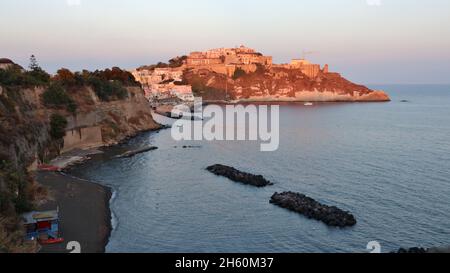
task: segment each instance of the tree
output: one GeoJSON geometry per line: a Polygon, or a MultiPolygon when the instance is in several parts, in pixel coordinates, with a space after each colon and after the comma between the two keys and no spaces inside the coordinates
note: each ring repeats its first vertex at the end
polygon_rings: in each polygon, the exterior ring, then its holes
{"type": "Polygon", "coordinates": [[[66,91],[61,85],[57,83],[52,83],[42,95],[42,98],[45,106],[52,108],[57,108],[64,107],[70,112],[74,114],[77,110],[77,106],[75,102],[70,98],[66,91]]]}
{"type": "Polygon", "coordinates": [[[45,85],[49,83],[50,79],[50,75],[43,70],[39,65],[35,56],[31,55],[30,59],[30,63],[29,67],[30,71],[28,71],[24,74],[27,74],[32,80],[35,85],[45,85]]]}
{"type": "Polygon", "coordinates": [[[35,56],[36,55],[31,55],[30,60],[29,69],[32,71],[37,71],[41,69],[39,65],[35,56]]]}
{"type": "Polygon", "coordinates": [[[169,67],[173,68],[180,67],[184,64],[188,57],[185,55],[183,56],[179,56],[174,58],[170,60],[169,61],[169,67]]]}
{"type": "Polygon", "coordinates": [[[50,134],[54,140],[62,139],[66,135],[65,130],[68,124],[66,118],[58,114],[52,114],[50,120],[50,134]]]}
{"type": "Polygon", "coordinates": [[[58,81],[62,84],[66,86],[72,86],[76,84],[77,82],[74,73],[72,73],[69,69],[63,68],[62,68],[58,70],[56,75],[55,78],[58,81]]]}

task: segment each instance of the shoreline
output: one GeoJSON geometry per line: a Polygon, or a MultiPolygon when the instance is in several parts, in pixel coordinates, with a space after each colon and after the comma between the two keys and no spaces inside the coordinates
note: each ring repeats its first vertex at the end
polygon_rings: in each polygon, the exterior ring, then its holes
{"type": "MultiPolygon", "coordinates": [[[[113,221],[114,217],[113,216],[113,212],[111,208],[112,202],[115,195],[115,191],[112,187],[100,184],[92,180],[88,180],[77,177],[65,172],[60,172],[59,174],[64,177],[67,177],[74,180],[81,181],[94,184],[99,187],[103,188],[105,192],[104,205],[106,212],[104,219],[105,221],[104,223],[107,229],[107,232],[104,237],[101,241],[102,245],[102,249],[101,253],[106,253],[106,247],[108,244],[112,233],[114,229],[113,221]]],[[[86,162],[82,162],[78,164],[82,164],[86,162]]]]}
{"type": "Polygon", "coordinates": [[[80,243],[82,253],[104,253],[113,229],[112,224],[112,212],[110,206],[110,202],[113,192],[112,188],[90,181],[75,177],[63,172],[38,172],[35,177],[39,183],[48,188],[52,196],[53,200],[49,200],[37,208],[41,210],[54,209],[58,208],[60,216],[60,233],[62,238],[64,238],[64,242],[60,244],[42,246],[39,253],[68,253],[72,250],[67,250],[66,247],[69,242],[75,241],[80,243]]]}
{"type": "Polygon", "coordinates": [[[105,253],[107,244],[114,229],[113,222],[114,216],[111,207],[115,192],[113,188],[98,183],[94,181],[80,178],[70,174],[70,169],[80,165],[89,163],[92,155],[102,154],[101,148],[106,149],[125,143],[134,138],[145,133],[155,133],[168,127],[161,125],[156,129],[144,130],[136,133],[112,144],[107,144],[85,150],[79,149],[75,149],[59,156],[51,161],[55,165],[60,168],[60,172],[55,172],[35,171],[35,177],[37,182],[45,187],[49,190],[51,199],[38,206],[37,210],[52,210],[58,208],[60,211],[60,233],[65,242],[55,245],[49,245],[41,246],[39,253],[70,253],[71,250],[66,250],[66,246],[70,241],[75,241],[81,243],[81,253],[105,253]]]}

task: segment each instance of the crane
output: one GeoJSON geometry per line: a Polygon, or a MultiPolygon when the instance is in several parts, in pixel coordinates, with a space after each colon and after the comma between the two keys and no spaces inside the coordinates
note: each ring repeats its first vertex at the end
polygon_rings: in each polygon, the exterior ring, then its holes
{"type": "Polygon", "coordinates": [[[318,53],[320,52],[312,51],[307,51],[303,50],[302,55],[302,59],[305,60],[306,60],[306,56],[318,53]]]}

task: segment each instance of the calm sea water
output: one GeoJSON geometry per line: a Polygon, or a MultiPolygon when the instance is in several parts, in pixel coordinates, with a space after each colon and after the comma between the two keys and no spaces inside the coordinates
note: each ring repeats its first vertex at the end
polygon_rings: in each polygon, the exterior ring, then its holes
{"type": "Polygon", "coordinates": [[[170,137],[170,130],[145,134],[133,140],[125,146],[113,148],[89,163],[74,169],[73,174],[112,187],[116,193],[112,205],[115,227],[107,247],[107,252],[365,252],[367,243],[376,239],[382,246],[382,251],[387,252],[403,247],[426,246],[450,246],[450,86],[395,86],[370,86],[388,91],[393,99],[391,103],[332,103],[306,107],[302,105],[285,105],[280,108],[280,150],[270,153],[259,152],[259,143],[233,142],[187,142],[177,143],[170,137]],[[269,204],[271,194],[286,190],[301,192],[326,204],[335,205],[353,213],[359,222],[355,227],[346,229],[329,228],[323,224],[269,204]],[[203,169],[215,163],[227,164],[252,173],[261,174],[275,183],[272,187],[260,189],[231,182],[224,178],[216,177],[203,169]],[[125,149],[149,144],[159,146],[158,150],[127,159],[111,159],[112,154],[125,149]],[[199,145],[199,148],[181,149],[181,145],[199,145]]]}

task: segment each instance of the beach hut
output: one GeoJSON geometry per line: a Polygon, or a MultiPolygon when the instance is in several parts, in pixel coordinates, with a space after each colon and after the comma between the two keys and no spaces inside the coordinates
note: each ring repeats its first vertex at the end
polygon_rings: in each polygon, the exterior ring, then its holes
{"type": "Polygon", "coordinates": [[[37,239],[40,243],[45,244],[49,244],[62,242],[64,240],[59,237],[59,210],[43,211],[35,211],[22,214],[22,218],[25,226],[27,239],[32,240],[37,239]]]}

